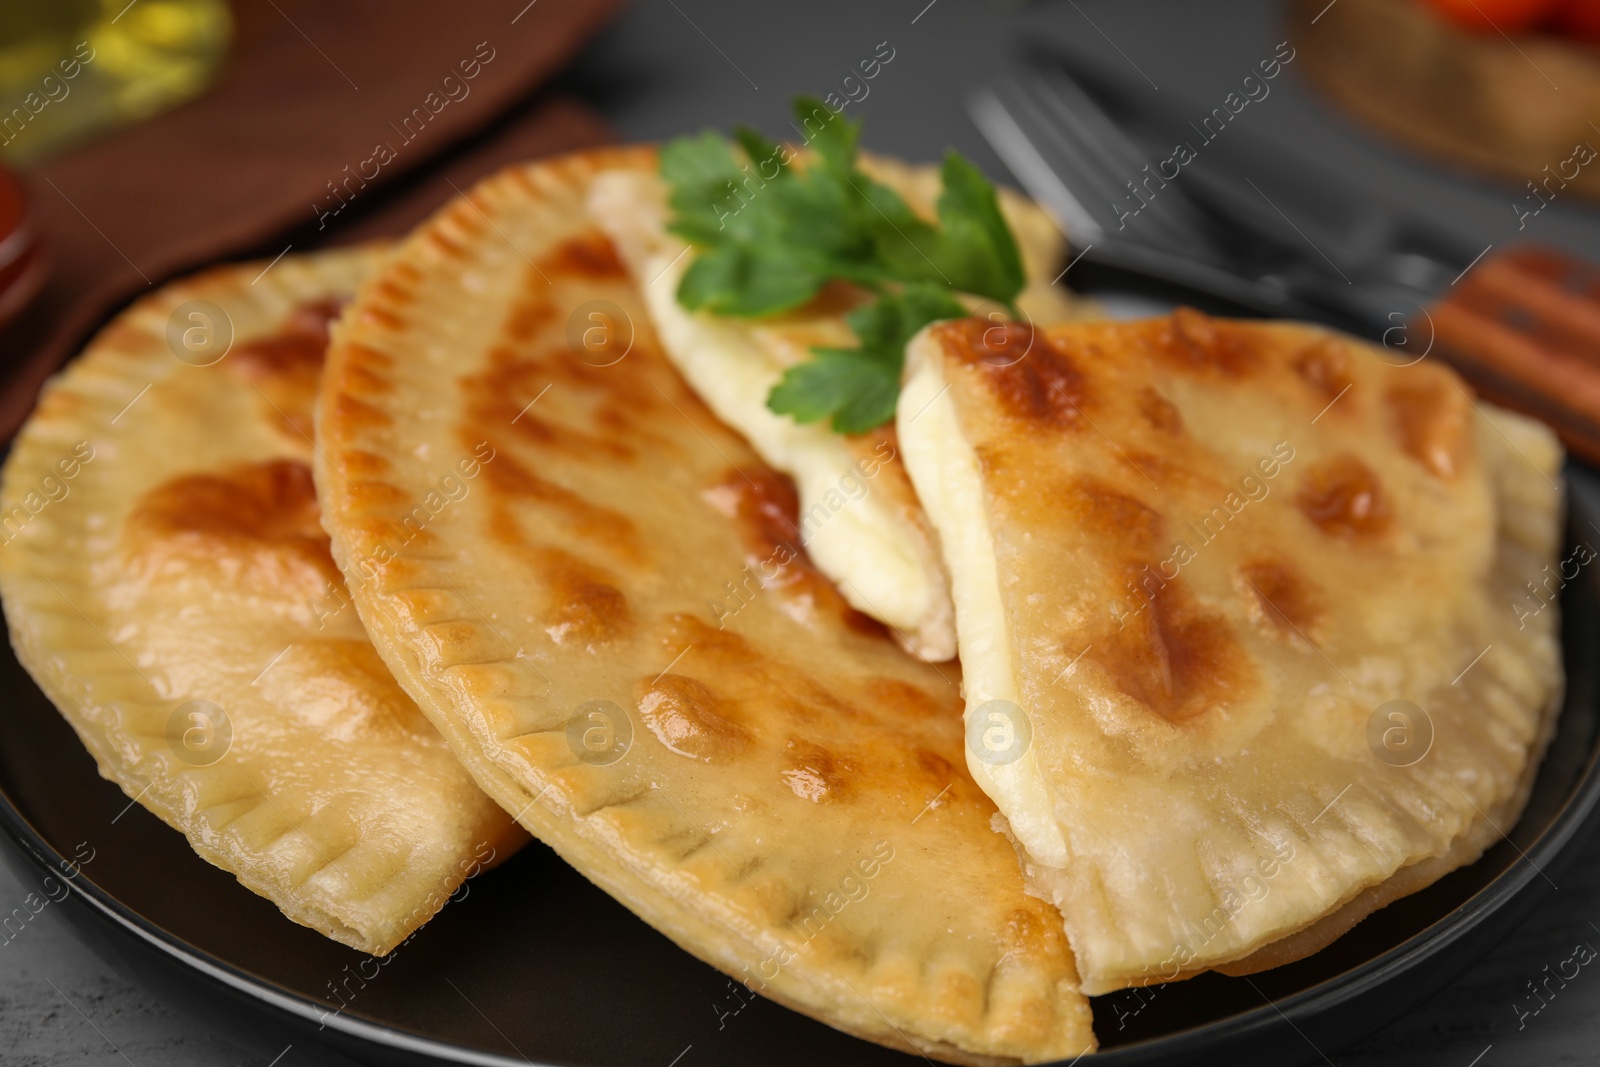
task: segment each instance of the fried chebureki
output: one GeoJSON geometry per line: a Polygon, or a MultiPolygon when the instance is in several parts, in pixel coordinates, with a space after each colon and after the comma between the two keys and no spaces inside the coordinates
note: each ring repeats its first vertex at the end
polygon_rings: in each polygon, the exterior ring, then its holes
{"type": "Polygon", "coordinates": [[[1089,1015],[1056,910],[1026,893],[1014,849],[990,827],[996,810],[965,772],[957,671],[917,662],[842,600],[800,549],[792,488],[707,410],[663,356],[635,285],[583,207],[596,173],[650,165],[645,150],[598,150],[509,170],[481,184],[416,231],[366,287],[331,348],[318,414],[317,484],[335,551],[375,645],[487,792],[590,879],[686,949],[768,997],[870,1040],[966,1064],[1073,1058],[1093,1046],[1089,1015]],[[445,470],[488,446],[472,492],[427,526],[405,526],[445,470]],[[584,341],[597,310],[615,332],[604,345],[584,341]],[[733,612],[712,608],[730,583],[744,592],[733,612]]]}
{"type": "MultiPolygon", "coordinates": [[[[1363,344],[1305,325],[1221,321],[1186,310],[1149,322],[1068,325],[1019,337],[998,359],[979,320],[934,324],[912,341],[898,428],[907,469],[941,538],[953,581],[975,777],[997,802],[1029,863],[1031,882],[1061,908],[1087,992],[1100,993],[1226,964],[1304,929],[1399,873],[1378,904],[1477,856],[1489,839],[1484,823],[1515,820],[1562,681],[1555,611],[1520,620],[1512,605],[1558,547],[1560,448],[1544,426],[1475,402],[1453,373],[1430,361],[1397,367],[1363,344]]],[[[1289,959],[1329,939],[1326,928],[1279,950],[1289,959]]]]}
{"type": "MultiPolygon", "coordinates": [[[[842,436],[823,423],[802,424],[768,409],[768,395],[787,369],[810,358],[813,347],[852,347],[856,340],[844,316],[868,297],[865,290],[838,283],[798,310],[754,321],[686,310],[678,301],[678,287],[693,260],[683,240],[667,231],[667,190],[651,153],[642,167],[616,170],[598,177],[588,202],[592,215],[611,238],[642,292],[653,324],[670,359],[716,416],[744,435],[763,460],[796,479],[803,537],[809,554],[855,608],[888,624],[910,653],[933,662],[955,656],[954,620],[946,578],[935,541],[897,455],[891,429],[842,436]]],[[[1023,314],[1040,323],[1062,322],[1078,312],[1052,280],[1066,246],[1060,228],[1042,208],[1010,190],[1000,191],[1000,208],[1018,241],[1028,282],[1017,302],[1023,314]]],[[[937,167],[913,167],[890,159],[863,157],[863,172],[900,194],[922,217],[933,219],[940,186],[937,167]]],[[[974,312],[999,307],[970,297],[974,312]]]]}
{"type": "Polygon", "coordinates": [[[255,264],[226,267],[168,286],[121,314],[44,393],[4,467],[0,591],[16,654],[89,748],[102,774],[187,837],[196,851],[301,923],[365,953],[385,954],[431,917],[468,874],[527,840],[450,755],[443,739],[397,685],[368,641],[328,550],[309,470],[311,411],[330,320],[384,253],[371,247],[255,264]]]}

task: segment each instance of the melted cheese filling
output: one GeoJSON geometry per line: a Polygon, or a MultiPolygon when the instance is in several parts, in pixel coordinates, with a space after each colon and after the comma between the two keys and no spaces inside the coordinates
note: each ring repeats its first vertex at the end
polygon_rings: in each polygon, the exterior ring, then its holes
{"type": "Polygon", "coordinates": [[[985,704],[996,700],[1019,703],[993,540],[988,521],[977,454],[962,434],[953,399],[949,396],[938,353],[924,331],[908,345],[906,378],[897,406],[897,427],[904,463],[924,508],[941,539],[952,585],[968,727],[967,764],[974,778],[997,805],[1034,862],[1052,867],[1067,867],[1067,849],[1035,751],[1029,746],[1011,762],[988,761],[970,739],[990,725],[978,719],[985,704]]]}
{"type": "Polygon", "coordinates": [[[753,324],[685,310],[676,299],[677,286],[690,261],[682,243],[665,232],[660,181],[652,175],[618,171],[596,178],[589,208],[637,279],[668,357],[714,413],[747,439],[764,461],[795,479],[804,545],[819,569],[836,583],[851,606],[893,627],[910,650],[927,660],[948,660],[956,654],[951,610],[941,565],[922,537],[896,509],[886,493],[875,492],[845,440],[822,423],[802,425],[767,408],[767,397],[785,367],[761,342],[753,324]]]}

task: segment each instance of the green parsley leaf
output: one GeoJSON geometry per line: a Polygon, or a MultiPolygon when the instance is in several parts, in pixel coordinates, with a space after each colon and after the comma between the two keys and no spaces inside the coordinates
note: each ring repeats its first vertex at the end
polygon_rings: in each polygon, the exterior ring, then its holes
{"type": "Polygon", "coordinates": [[[728,212],[722,203],[743,176],[731,145],[719,135],[708,131],[697,137],[678,138],[667,143],[660,153],[660,172],[670,188],[669,203],[674,213],[671,230],[694,244],[713,246],[723,243],[723,227],[719,215],[728,212]]]}
{"type": "Polygon", "coordinates": [[[761,179],[768,181],[776,180],[792,173],[789,168],[792,154],[788,149],[768,139],[758,131],[747,126],[735,127],[735,138],[761,179]]]}
{"type": "Polygon", "coordinates": [[[893,360],[897,373],[902,362],[905,346],[916,333],[929,323],[945,319],[964,317],[968,314],[966,307],[941,287],[928,283],[909,283],[898,293],[885,295],[874,303],[858,307],[847,314],[846,321],[861,342],[860,350],[832,350],[830,351],[884,353],[893,360]]]}
{"type": "Polygon", "coordinates": [[[847,321],[862,344],[856,349],[818,348],[812,361],[789,368],[768,395],[768,408],[804,424],[830,417],[833,430],[849,435],[866,432],[894,418],[906,345],[920,329],[932,322],[967,315],[967,309],[943,288],[930,282],[909,283],[901,292],[886,294],[876,302],[856,308],[847,315],[847,321]]]}
{"type": "Polygon", "coordinates": [[[866,432],[893,417],[900,385],[898,370],[886,364],[863,358],[850,350],[818,350],[811,361],[788,368],[782,380],[769,392],[768,407],[776,413],[789,415],[802,424],[831,417],[831,426],[839,433],[851,434],[866,432]]]}
{"type": "Polygon", "coordinates": [[[782,246],[758,246],[724,245],[705,249],[687,268],[679,286],[678,299],[685,307],[740,317],[756,317],[779,312],[802,304],[813,297],[829,279],[827,273],[815,270],[804,260],[782,246]]]}
{"type": "Polygon", "coordinates": [[[999,207],[996,191],[975,166],[953,150],[947,154],[941,169],[942,191],[937,208],[941,224],[940,265],[950,279],[951,288],[988,297],[1014,309],[1014,301],[1025,286],[1026,281],[1019,250],[999,207]]]}
{"type": "Polygon", "coordinates": [[[877,302],[858,309],[846,318],[862,344],[856,349],[817,349],[813,362],[791,368],[769,396],[769,407],[804,423],[829,418],[840,433],[861,433],[893,417],[905,342],[927,322],[968,314],[954,293],[968,293],[998,301],[1012,310],[1025,281],[1017,245],[1001,214],[994,189],[971,163],[952,151],[943,162],[937,225],[918,216],[896,191],[870,178],[856,166],[861,127],[813,97],[798,97],[794,113],[811,154],[803,168],[792,167],[793,151],[746,127],[735,131],[736,146],[714,132],[672,141],[661,150],[661,171],[670,188],[671,230],[698,248],[680,283],[676,298],[687,309],[741,317],[764,317],[800,307],[832,281],[848,281],[879,294],[877,302]]]}

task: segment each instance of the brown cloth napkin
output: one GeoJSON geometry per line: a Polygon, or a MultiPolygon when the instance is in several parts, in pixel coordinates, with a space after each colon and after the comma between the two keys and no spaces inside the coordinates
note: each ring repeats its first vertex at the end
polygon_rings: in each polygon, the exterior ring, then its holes
{"type": "Polygon", "coordinates": [[[503,163],[609,140],[605,125],[577,103],[559,98],[529,99],[616,12],[621,0],[486,0],[468,5],[422,0],[240,0],[234,6],[236,37],[226,70],[207,96],[42,165],[27,176],[52,273],[34,304],[0,339],[0,440],[11,436],[31,409],[40,385],[111,312],[162,281],[215,260],[402,231],[467,184],[503,163]],[[454,150],[448,163],[429,169],[444,152],[454,150]]]}

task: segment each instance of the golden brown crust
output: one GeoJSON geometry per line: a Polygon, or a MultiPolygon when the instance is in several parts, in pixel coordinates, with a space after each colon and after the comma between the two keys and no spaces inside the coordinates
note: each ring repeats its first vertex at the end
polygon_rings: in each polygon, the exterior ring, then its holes
{"type": "MultiPolygon", "coordinates": [[[[911,383],[919,389],[945,383],[958,434],[976,457],[976,507],[992,544],[998,637],[962,653],[969,679],[1004,669],[1032,726],[1033,793],[1003,781],[991,787],[1032,859],[1034,880],[1062,909],[1087,990],[1099,993],[1229,963],[1362,899],[1341,921],[1450,867],[1431,862],[1483,830],[1483,813],[1520,811],[1518,783],[1542,752],[1542,720],[1561,686],[1554,610],[1519,619],[1522,586],[1553,558],[1560,532],[1559,447],[1543,427],[1478,404],[1447,368],[1387,363],[1385,353],[1306,325],[1216,320],[1183,310],[1151,321],[1051,327],[1022,362],[986,358],[981,322],[939,324],[912,342],[912,365],[944,375],[911,383]],[[1425,755],[1409,761],[1385,749],[1397,723],[1431,739],[1425,755]]],[[[910,462],[919,490],[946,472],[910,462]]],[[[940,518],[945,543],[964,529],[940,518]]]]}
{"type": "Polygon", "coordinates": [[[1072,1057],[1092,1045],[1088,1013],[1053,911],[1025,894],[1011,847],[988,826],[994,809],[965,774],[955,675],[908,659],[876,628],[855,627],[837,594],[807,573],[784,484],[703,407],[661,356],[635,289],[612,273],[581,214],[588,181],[601,170],[649,165],[646,151],[615,148],[504,171],[452,204],[412,236],[363,294],[331,351],[318,422],[323,455],[315,468],[336,553],[384,657],[491,794],[575,866],[689,950],[772,998],[875,1041],[967,1064],[1072,1057]],[[600,368],[569,347],[567,326],[578,307],[605,300],[632,323],[628,356],[600,368]],[[396,535],[397,518],[465,456],[478,457],[470,491],[416,539],[396,535]],[[590,736],[605,744],[625,722],[632,741],[615,761],[587,757],[590,736]]]}
{"type": "Polygon", "coordinates": [[[197,852],[279,906],[291,918],[364,952],[386,953],[429,918],[472,870],[518,845],[510,820],[476,788],[367,643],[329,550],[309,472],[311,404],[330,316],[383,254],[377,247],[224,268],[167,286],[121,314],[45,392],[5,466],[5,544],[0,549],[0,590],[17,655],[68,719],[106,776],[187,837],[197,852]],[[174,323],[235,338],[219,360],[169,347],[174,323]],[[178,312],[197,300],[202,320],[178,312]]]}
{"type": "Polygon", "coordinates": [[[180,475],[143,493],[127,512],[121,535],[124,556],[131,570],[156,581],[203,565],[231,570],[228,579],[252,590],[295,589],[313,597],[339,576],[329,553],[327,536],[322,529],[309,466],[298,459],[276,459],[213,472],[180,475]]]}

